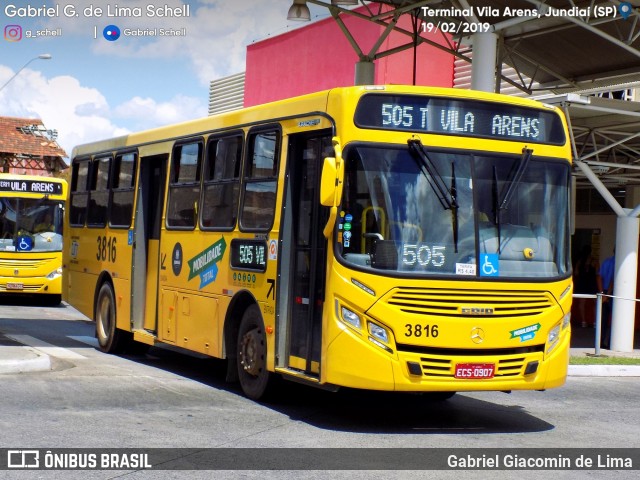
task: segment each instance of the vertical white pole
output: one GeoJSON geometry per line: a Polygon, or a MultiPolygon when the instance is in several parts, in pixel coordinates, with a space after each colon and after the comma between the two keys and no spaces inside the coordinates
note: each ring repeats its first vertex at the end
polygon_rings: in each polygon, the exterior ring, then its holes
{"type": "Polygon", "coordinates": [[[617,217],[615,266],[614,289],[613,293],[616,298],[613,303],[612,328],[611,335],[611,350],[626,352],[633,352],[635,312],[636,302],[632,300],[636,298],[638,244],[640,229],[640,222],[638,217],[617,217]]]}
{"type": "Polygon", "coordinates": [[[486,33],[477,33],[472,35],[473,49],[472,72],[472,89],[489,92],[493,92],[496,84],[495,75],[495,69],[497,54],[497,50],[498,36],[494,33],[488,32],[486,33]]]}

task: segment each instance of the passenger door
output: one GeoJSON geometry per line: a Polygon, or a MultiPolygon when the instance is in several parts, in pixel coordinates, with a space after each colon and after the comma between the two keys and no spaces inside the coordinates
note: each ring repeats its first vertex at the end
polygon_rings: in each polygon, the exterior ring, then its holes
{"type": "Polygon", "coordinates": [[[319,204],[319,184],[323,158],[332,154],[331,132],[322,131],[311,134],[298,134],[289,136],[289,148],[286,207],[284,211],[283,246],[290,246],[290,250],[282,252],[280,277],[285,280],[280,290],[280,316],[286,328],[279,330],[281,335],[287,335],[283,345],[286,349],[285,366],[315,376],[319,376],[322,333],[322,307],[324,300],[325,271],[327,244],[322,232],[327,216],[326,209],[319,204]]]}
{"type": "Polygon", "coordinates": [[[140,160],[140,170],[135,211],[132,275],[132,329],[137,330],[143,329],[149,332],[156,332],[157,326],[158,277],[160,268],[160,254],[159,250],[162,215],[164,208],[164,190],[166,178],[168,155],[142,156],[140,160]]]}

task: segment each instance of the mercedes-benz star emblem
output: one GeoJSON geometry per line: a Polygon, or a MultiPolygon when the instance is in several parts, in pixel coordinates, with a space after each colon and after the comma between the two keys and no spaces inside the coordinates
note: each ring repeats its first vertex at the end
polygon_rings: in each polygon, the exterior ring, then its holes
{"type": "Polygon", "coordinates": [[[483,329],[478,327],[474,327],[471,331],[471,339],[475,344],[479,344],[483,342],[485,337],[485,333],[483,329]]]}

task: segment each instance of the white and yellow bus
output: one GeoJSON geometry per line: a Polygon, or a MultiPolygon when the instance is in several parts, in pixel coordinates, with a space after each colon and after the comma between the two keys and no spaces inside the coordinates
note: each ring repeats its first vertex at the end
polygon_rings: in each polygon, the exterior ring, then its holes
{"type": "Polygon", "coordinates": [[[440,393],[445,398],[458,391],[544,389],[563,385],[567,373],[570,334],[571,280],[569,216],[571,150],[566,122],[560,110],[533,101],[479,92],[420,87],[380,86],[340,88],[80,146],[74,149],[64,273],[69,302],[95,321],[100,349],[110,353],[136,343],[166,344],[229,361],[228,378],[238,379],[246,396],[258,399],[265,393],[274,374],[331,390],[342,386],[366,389],[440,393]]]}
{"type": "Polygon", "coordinates": [[[62,242],[64,208],[67,195],[67,183],[63,179],[2,173],[0,177],[0,294],[23,295],[37,295],[53,305],[60,304],[62,287],[62,242]]]}

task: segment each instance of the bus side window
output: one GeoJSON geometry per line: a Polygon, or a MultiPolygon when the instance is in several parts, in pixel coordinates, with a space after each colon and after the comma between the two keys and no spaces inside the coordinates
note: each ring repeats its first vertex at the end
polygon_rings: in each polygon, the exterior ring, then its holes
{"type": "Polygon", "coordinates": [[[218,138],[208,141],[204,170],[204,188],[201,213],[201,226],[206,229],[213,229],[232,230],[236,224],[240,186],[240,169],[242,154],[243,138],[240,134],[229,137],[218,138]]]}
{"type": "Polygon", "coordinates": [[[172,157],[172,164],[166,220],[168,227],[181,228],[194,228],[196,224],[196,207],[200,192],[200,170],[203,151],[203,142],[198,140],[174,146],[172,157]]]}
{"type": "Polygon", "coordinates": [[[96,158],[93,160],[89,183],[89,207],[87,213],[87,225],[92,226],[102,227],[106,226],[108,210],[109,188],[109,176],[112,156],[108,157],[96,158]]]}
{"type": "Polygon", "coordinates": [[[131,225],[133,206],[135,181],[137,161],[137,153],[132,153],[118,154],[115,158],[111,196],[109,204],[110,226],[115,227],[127,228],[131,225]]]}
{"type": "Polygon", "coordinates": [[[280,132],[272,130],[255,133],[250,136],[248,142],[248,153],[244,173],[244,181],[243,198],[240,225],[242,230],[258,230],[265,231],[271,228],[274,217],[277,188],[277,177],[280,143],[280,132]]]}
{"type": "Polygon", "coordinates": [[[75,226],[84,226],[86,216],[88,195],[87,188],[87,183],[89,167],[89,159],[78,160],[73,162],[71,184],[71,201],[69,217],[70,225],[75,226]]]}

